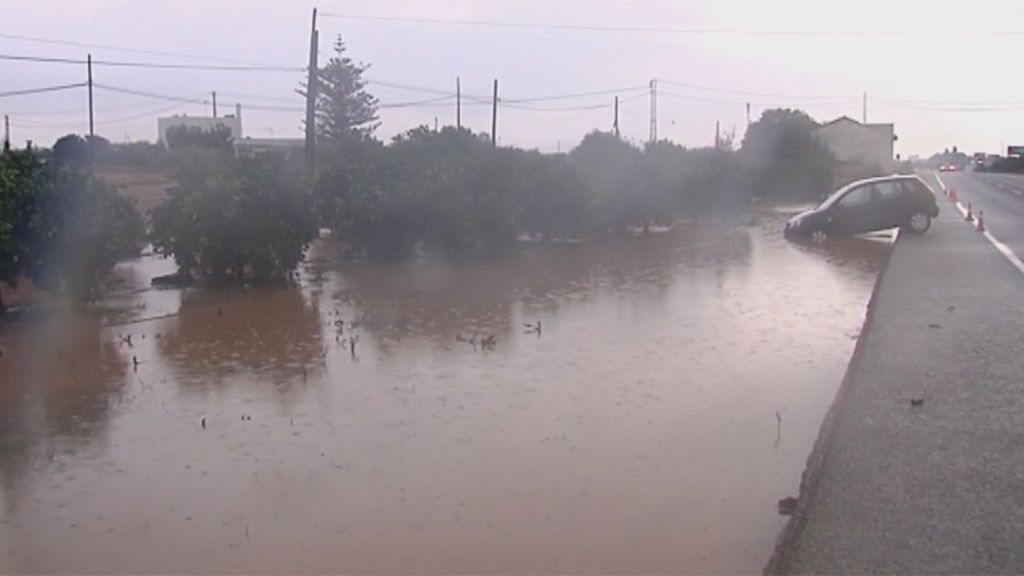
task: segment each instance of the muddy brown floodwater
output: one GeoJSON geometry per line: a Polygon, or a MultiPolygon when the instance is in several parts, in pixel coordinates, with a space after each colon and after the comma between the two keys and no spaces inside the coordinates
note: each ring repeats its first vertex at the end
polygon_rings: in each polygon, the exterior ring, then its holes
{"type": "MultiPolygon", "coordinates": [[[[473,264],[329,265],[324,248],[316,248],[296,287],[225,291],[140,289],[118,295],[89,311],[28,317],[0,325],[6,356],[0,363],[0,572],[224,573],[313,572],[406,573],[759,573],[783,523],[775,502],[796,492],[807,455],[845,370],[888,240],[857,239],[813,247],[790,245],[780,238],[781,218],[768,217],[755,227],[683,226],[673,232],[583,244],[529,248],[499,261],[473,264]],[[542,334],[525,333],[524,323],[542,322],[542,334]],[[479,345],[489,334],[497,338],[492,348],[479,345]]],[[[172,264],[149,257],[120,267],[130,284],[141,287],[172,264]]]]}

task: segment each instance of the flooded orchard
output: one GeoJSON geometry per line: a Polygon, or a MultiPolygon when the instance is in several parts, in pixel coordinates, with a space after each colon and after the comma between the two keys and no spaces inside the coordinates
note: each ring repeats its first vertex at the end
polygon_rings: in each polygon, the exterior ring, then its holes
{"type": "Polygon", "coordinates": [[[601,573],[760,572],[783,523],[775,503],[796,493],[805,461],[849,359],[888,240],[854,239],[816,247],[785,244],[774,216],[753,227],[681,225],[669,232],[577,244],[527,247],[506,258],[486,263],[377,265],[333,262],[323,245],[315,247],[296,287],[220,290],[143,288],[152,276],[172,271],[173,263],[149,257],[123,265],[120,272],[136,287],[84,312],[29,316],[0,326],[5,358],[0,361],[0,572],[518,572],[601,573]]]}

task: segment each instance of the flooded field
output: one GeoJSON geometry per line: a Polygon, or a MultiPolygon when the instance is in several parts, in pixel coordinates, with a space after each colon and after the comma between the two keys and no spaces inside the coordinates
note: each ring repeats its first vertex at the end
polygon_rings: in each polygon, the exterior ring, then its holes
{"type": "MultiPolygon", "coordinates": [[[[343,572],[722,573],[761,572],[784,520],[775,509],[777,500],[796,493],[804,463],[849,359],[888,240],[856,239],[815,247],[789,245],[780,236],[781,219],[768,217],[758,226],[735,229],[709,226],[587,244],[528,248],[504,260],[481,264],[332,265],[320,249],[302,271],[300,287],[226,291],[140,289],[108,299],[100,308],[0,324],[5,357],[0,363],[0,572],[343,572]],[[540,333],[523,328],[540,321],[540,333]]],[[[167,261],[145,258],[120,270],[137,287],[174,267],[167,261]]]]}

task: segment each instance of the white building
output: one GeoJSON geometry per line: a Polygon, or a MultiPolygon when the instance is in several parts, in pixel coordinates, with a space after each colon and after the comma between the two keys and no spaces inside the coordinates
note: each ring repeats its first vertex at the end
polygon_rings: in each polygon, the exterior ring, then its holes
{"type": "Polygon", "coordinates": [[[166,136],[169,129],[181,126],[193,128],[199,128],[205,131],[211,131],[219,126],[223,126],[229,129],[232,137],[236,141],[242,137],[242,130],[241,119],[239,115],[230,115],[219,117],[177,115],[158,119],[158,131],[160,143],[166,146],[167,142],[166,136]]]}
{"type": "Polygon", "coordinates": [[[305,142],[305,138],[235,138],[234,145],[236,155],[240,157],[253,157],[267,153],[278,153],[289,157],[300,153],[304,150],[305,142]]]}
{"type": "Polygon", "coordinates": [[[893,168],[894,146],[895,137],[893,124],[863,124],[846,116],[842,116],[817,128],[814,133],[817,139],[832,151],[838,161],[846,163],[854,163],[870,166],[875,166],[887,172],[893,168]]]}

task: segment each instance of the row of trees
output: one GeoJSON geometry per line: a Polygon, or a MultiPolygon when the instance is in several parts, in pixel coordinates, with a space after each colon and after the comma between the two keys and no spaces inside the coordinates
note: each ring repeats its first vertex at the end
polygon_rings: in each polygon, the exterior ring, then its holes
{"type": "Polygon", "coordinates": [[[668,223],[679,217],[691,218],[738,211],[756,196],[781,199],[816,199],[832,187],[832,156],[810,136],[814,123],[801,112],[771,111],[753,125],[741,150],[705,148],[692,150],[664,140],[639,148],[609,133],[593,132],[568,154],[548,155],[512,148],[493,149],[485,136],[450,128],[435,131],[422,127],[398,136],[388,146],[364,136],[333,143],[313,188],[321,224],[354,251],[379,260],[407,258],[419,246],[451,256],[476,256],[505,250],[522,234],[550,240],[607,233],[668,223]]]}
{"type": "Polygon", "coordinates": [[[687,149],[665,140],[638,147],[609,133],[592,132],[568,155],[547,155],[511,148],[492,149],[486,136],[452,128],[435,131],[422,127],[403,133],[386,145],[372,137],[378,123],[376,99],[368,93],[362,76],[369,66],[351,61],[339,37],[334,56],[320,71],[315,131],[324,151],[319,161],[322,168],[313,186],[319,221],[354,252],[378,259],[408,258],[418,246],[450,256],[480,255],[505,250],[523,233],[548,239],[602,233],[669,222],[678,216],[693,217],[739,209],[756,196],[792,199],[816,199],[832,188],[833,156],[812,136],[816,123],[802,111],[769,110],[750,127],[739,151],[731,148],[687,149]]]}
{"type": "Polygon", "coordinates": [[[144,224],[133,204],[117,194],[116,190],[94,177],[88,167],[88,143],[83,139],[65,139],[49,160],[31,150],[7,150],[0,154],[0,313],[4,310],[2,285],[13,286],[21,279],[30,278],[35,285],[55,294],[65,294],[77,299],[94,299],[110,281],[112,269],[119,259],[139,253],[144,233],[144,224]]]}
{"type": "Polygon", "coordinates": [[[454,258],[485,256],[509,250],[522,235],[548,240],[612,233],[741,209],[756,196],[813,200],[831,188],[832,156],[812,137],[815,121],[800,111],[770,110],[749,128],[741,147],[688,149],[664,140],[639,147],[608,133],[593,132],[568,154],[549,155],[513,148],[493,148],[487,135],[449,128],[437,131],[422,127],[405,132],[386,144],[372,137],[378,123],[376,99],[366,91],[365,65],[352,62],[339,39],[334,57],[321,69],[315,129],[321,143],[318,175],[310,182],[298,167],[270,154],[250,159],[234,157],[229,134],[185,129],[168,134],[169,150],[146,147],[113,147],[101,139],[63,138],[44,157],[30,151],[5,153],[0,164],[0,280],[11,282],[26,276],[53,290],[93,297],[107,279],[116,259],[139,251],[145,227],[132,205],[90,174],[94,163],[134,159],[148,167],[155,157],[163,169],[175,169],[177,184],[166,203],[151,213],[148,239],[159,253],[175,257],[182,275],[214,281],[264,281],[283,277],[297,266],[320,227],[327,227],[351,254],[378,260],[398,260],[423,251],[454,258]]]}
{"type": "MultiPolygon", "coordinates": [[[[387,145],[356,130],[325,145],[317,178],[306,187],[299,169],[270,154],[250,159],[205,153],[181,156],[195,161],[181,165],[168,201],[152,214],[152,240],[157,251],[175,257],[183,273],[216,281],[229,278],[265,281],[282,276],[297,265],[320,227],[329,228],[351,255],[377,260],[401,260],[423,251],[454,259],[495,255],[511,249],[521,236],[553,240],[599,235],[669,223],[679,217],[691,218],[735,212],[749,203],[753,192],[812,198],[829,189],[829,156],[797,136],[773,149],[753,135],[749,141],[765,148],[760,154],[780,157],[759,165],[745,160],[745,149],[688,149],[664,140],[639,148],[609,133],[593,132],[568,154],[550,155],[513,148],[492,148],[487,136],[449,127],[438,131],[422,127],[400,134],[387,145]]],[[[812,124],[801,112],[769,111],[761,122],[812,124]]],[[[750,135],[763,134],[753,126],[750,135]]]]}
{"type": "Polygon", "coordinates": [[[488,136],[448,127],[436,132],[423,126],[399,135],[386,144],[372,137],[378,125],[377,103],[362,76],[369,66],[350,60],[339,38],[334,55],[319,72],[314,129],[320,143],[319,174],[309,183],[297,168],[269,155],[249,160],[204,151],[231,145],[223,135],[175,134],[176,156],[196,161],[178,162],[178,185],[167,203],[153,214],[152,239],[158,252],[175,256],[183,273],[217,280],[227,278],[265,280],[281,276],[296,266],[319,227],[329,228],[350,254],[377,260],[400,260],[420,251],[458,258],[489,255],[506,251],[523,235],[549,240],[601,234],[668,223],[678,217],[695,217],[739,210],[755,196],[815,199],[831,187],[831,155],[811,137],[816,123],[801,111],[769,110],[749,128],[741,149],[688,149],[663,140],[640,148],[609,133],[592,132],[569,154],[549,155],[513,148],[492,148],[488,136]],[[204,154],[188,154],[190,148],[203,148],[204,154]]]}

